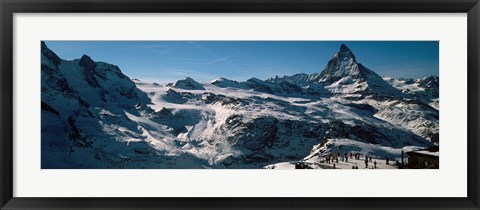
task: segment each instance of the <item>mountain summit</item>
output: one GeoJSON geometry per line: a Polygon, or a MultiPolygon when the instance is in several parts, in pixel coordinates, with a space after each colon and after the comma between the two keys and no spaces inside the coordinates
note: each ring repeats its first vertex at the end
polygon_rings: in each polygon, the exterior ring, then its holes
{"type": "Polygon", "coordinates": [[[347,94],[350,96],[364,96],[369,95],[402,97],[403,95],[399,90],[393,87],[382,79],[379,75],[357,62],[354,54],[345,44],[341,44],[340,49],[328,63],[324,70],[316,77],[316,81],[327,85],[326,89],[335,94],[347,94]]]}
{"type": "Polygon", "coordinates": [[[362,70],[356,61],[355,57],[353,53],[346,45],[342,44],[340,47],[340,51],[336,53],[332,59],[328,62],[326,67],[324,71],[320,75],[319,82],[334,82],[345,77],[351,76],[353,80],[359,78],[361,69],[362,70]]]}
{"type": "Polygon", "coordinates": [[[363,98],[368,96],[379,97],[385,97],[389,98],[394,97],[401,98],[406,96],[401,91],[395,88],[385,81],[377,74],[373,71],[367,68],[357,61],[353,52],[344,44],[342,44],[339,50],[327,64],[325,68],[321,73],[307,74],[298,74],[290,76],[278,77],[267,79],[266,82],[275,83],[288,83],[310,88],[307,92],[311,93],[313,89],[317,89],[313,92],[329,92],[329,93],[340,97],[355,98],[363,98]],[[326,89],[324,91],[322,87],[326,89]]]}
{"type": "Polygon", "coordinates": [[[334,56],[337,56],[344,60],[353,59],[353,61],[357,61],[355,59],[355,57],[351,50],[344,44],[343,43],[340,47],[340,51],[334,56]]]}
{"type": "Polygon", "coordinates": [[[407,96],[385,81],[377,74],[373,71],[358,63],[354,54],[345,44],[342,44],[339,50],[327,64],[325,68],[321,73],[307,74],[300,73],[291,76],[275,77],[263,81],[253,78],[245,82],[222,82],[227,79],[212,82],[212,84],[221,87],[228,87],[246,89],[252,89],[256,91],[268,93],[274,93],[278,95],[283,95],[309,97],[324,97],[335,96],[347,98],[356,98],[358,99],[368,97],[393,98],[402,98],[407,96]]]}
{"type": "Polygon", "coordinates": [[[178,80],[173,86],[173,87],[182,89],[191,90],[205,90],[205,88],[201,84],[189,77],[187,77],[181,80],[178,80]]]}

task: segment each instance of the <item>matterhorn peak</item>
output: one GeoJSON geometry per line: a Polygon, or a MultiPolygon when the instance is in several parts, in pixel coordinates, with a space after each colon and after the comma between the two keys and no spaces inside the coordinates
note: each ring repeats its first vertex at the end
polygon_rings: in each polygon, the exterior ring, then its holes
{"type": "Polygon", "coordinates": [[[323,83],[328,84],[327,88],[330,92],[340,94],[357,94],[364,95],[371,94],[393,96],[403,96],[401,92],[393,87],[382,79],[378,74],[359,63],[356,62],[355,57],[350,49],[344,44],[342,44],[339,51],[335,55],[328,63],[324,70],[320,74],[316,81],[323,83]]]}
{"type": "Polygon", "coordinates": [[[342,43],[340,47],[340,51],[351,51],[346,45],[342,43]]]}
{"type": "Polygon", "coordinates": [[[353,53],[345,44],[341,44],[339,52],[335,55],[337,56],[342,60],[346,60],[353,59],[354,62],[356,62],[356,61],[355,57],[353,53]]]}

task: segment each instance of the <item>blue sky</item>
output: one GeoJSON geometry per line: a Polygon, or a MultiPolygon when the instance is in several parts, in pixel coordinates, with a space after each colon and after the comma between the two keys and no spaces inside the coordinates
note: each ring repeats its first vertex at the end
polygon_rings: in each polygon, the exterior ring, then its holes
{"type": "Polygon", "coordinates": [[[355,55],[358,62],[382,76],[410,78],[418,78],[439,74],[439,47],[437,41],[46,41],[47,46],[64,59],[76,59],[87,53],[94,61],[102,61],[117,65],[128,77],[153,82],[172,82],[188,76],[196,80],[208,82],[219,77],[223,77],[239,81],[243,81],[253,77],[264,79],[276,76],[291,75],[298,73],[319,73],[324,69],[327,63],[338,50],[342,43],[346,44],[355,55]]]}

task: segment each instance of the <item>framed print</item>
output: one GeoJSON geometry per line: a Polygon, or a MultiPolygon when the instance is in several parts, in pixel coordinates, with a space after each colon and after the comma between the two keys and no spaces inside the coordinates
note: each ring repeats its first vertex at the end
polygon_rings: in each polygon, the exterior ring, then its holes
{"type": "Polygon", "coordinates": [[[478,58],[478,1],[338,1],[188,1],[72,1],[1,1],[2,20],[1,147],[1,209],[50,209],[54,208],[117,209],[212,209],[332,209],[390,208],[405,209],[478,209],[478,58]]]}

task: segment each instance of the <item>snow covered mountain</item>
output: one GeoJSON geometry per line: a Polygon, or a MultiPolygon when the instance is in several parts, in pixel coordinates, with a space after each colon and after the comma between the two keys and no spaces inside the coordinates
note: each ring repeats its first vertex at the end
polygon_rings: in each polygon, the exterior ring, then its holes
{"type": "MultiPolygon", "coordinates": [[[[117,66],[101,62],[94,62],[90,57],[85,55],[79,60],[66,61],[61,59],[42,42],[41,51],[42,89],[41,99],[42,139],[42,168],[148,168],[152,165],[159,164],[175,164],[180,161],[166,160],[162,157],[155,155],[159,152],[150,146],[153,140],[149,139],[151,128],[142,124],[133,121],[128,117],[138,115],[137,109],[143,104],[150,104],[151,100],[147,95],[136,87],[135,83],[122,73],[117,66]]],[[[178,157],[189,156],[185,154],[178,157]]],[[[199,159],[199,163],[204,161],[199,159]]]]}
{"type": "Polygon", "coordinates": [[[394,87],[400,90],[404,93],[415,99],[427,104],[438,110],[439,108],[439,76],[430,76],[420,79],[408,79],[400,78],[398,79],[386,77],[382,78],[389,83],[394,87]]]}
{"type": "MultiPolygon", "coordinates": [[[[324,71],[317,74],[300,74],[263,80],[253,78],[243,82],[220,78],[208,83],[201,83],[189,78],[167,85],[131,80],[116,66],[100,62],[94,62],[88,55],[73,61],[62,60],[42,42],[42,168],[259,168],[280,162],[302,160],[336,151],[341,147],[372,155],[398,157],[399,151],[432,146],[438,139],[438,110],[402,90],[400,82],[394,87],[373,72],[357,62],[352,52],[344,44],[328,63],[324,71]]],[[[434,88],[434,81],[424,82],[424,88],[434,88]]]]}
{"type": "Polygon", "coordinates": [[[401,98],[406,96],[386,82],[378,75],[361,64],[357,62],[353,53],[346,45],[342,44],[338,53],[337,52],[328,63],[324,70],[319,74],[313,74],[309,75],[305,74],[299,74],[291,76],[285,76],[282,78],[276,77],[267,81],[275,83],[285,82],[307,86],[315,84],[319,84],[334,95],[351,98],[362,98],[370,96],[377,97],[394,97],[401,98]]]}
{"type": "Polygon", "coordinates": [[[205,90],[203,86],[202,85],[191,78],[190,77],[186,77],[186,78],[182,80],[178,80],[173,86],[175,88],[185,89],[190,90],[205,90]]]}

